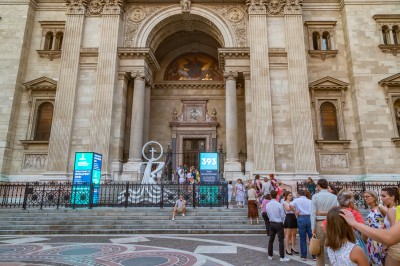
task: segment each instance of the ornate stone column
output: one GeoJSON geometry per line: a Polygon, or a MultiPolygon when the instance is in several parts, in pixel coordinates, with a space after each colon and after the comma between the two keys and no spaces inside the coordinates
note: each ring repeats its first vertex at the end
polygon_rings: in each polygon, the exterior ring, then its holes
{"type": "Polygon", "coordinates": [[[253,137],[253,142],[254,152],[257,156],[254,157],[254,164],[253,173],[266,173],[275,171],[273,131],[272,118],[271,95],[268,48],[268,36],[266,8],[263,0],[247,1],[248,8],[249,22],[248,30],[249,28],[248,40],[250,48],[250,60],[252,103],[253,137]]]}
{"type": "Polygon", "coordinates": [[[134,89],[132,109],[131,128],[130,139],[129,162],[142,162],[142,156],[141,152],[143,143],[143,131],[144,123],[145,101],[145,87],[146,83],[144,74],[137,72],[134,78],[134,89]]]}
{"type": "Polygon", "coordinates": [[[67,8],[67,15],[65,27],[64,38],[60,66],[60,73],[55,103],[49,148],[48,167],[49,174],[56,174],[53,172],[58,172],[65,175],[68,171],[68,162],[70,155],[71,138],[72,128],[75,110],[76,94],[82,36],[82,32],[84,23],[84,16],[86,8],[86,0],[66,0],[67,8]]]}
{"type": "Polygon", "coordinates": [[[252,103],[253,102],[252,95],[251,85],[250,74],[249,72],[244,72],[243,74],[245,82],[245,100],[246,122],[246,138],[247,156],[247,160],[245,166],[245,171],[250,173],[250,177],[252,175],[254,160],[253,134],[252,103]]]}
{"type": "Polygon", "coordinates": [[[149,85],[147,85],[145,91],[145,101],[144,126],[143,131],[144,129],[143,136],[143,140],[144,142],[148,142],[149,141],[150,125],[150,114],[151,96],[151,86],[149,85]]]}
{"type": "Polygon", "coordinates": [[[239,162],[238,153],[238,134],[237,111],[237,106],[236,83],[236,79],[239,73],[230,71],[223,74],[226,80],[226,163],[224,169],[226,171],[241,171],[241,166],[239,162]],[[225,167],[228,166],[228,169],[225,167]]]}
{"type": "Polygon", "coordinates": [[[113,113],[113,102],[117,78],[118,58],[117,50],[120,30],[122,9],[123,1],[106,0],[102,13],[102,31],[98,57],[97,76],[94,99],[90,137],[90,151],[96,152],[103,155],[103,162],[102,167],[103,172],[108,172],[111,160],[109,159],[111,144],[112,117],[113,113]]]}
{"type": "Polygon", "coordinates": [[[312,127],[311,112],[308,84],[307,62],[306,58],[303,27],[302,10],[301,5],[303,0],[287,0],[284,11],[286,35],[288,66],[288,77],[292,123],[294,153],[295,175],[301,175],[316,174],[315,154],[312,127]]]}

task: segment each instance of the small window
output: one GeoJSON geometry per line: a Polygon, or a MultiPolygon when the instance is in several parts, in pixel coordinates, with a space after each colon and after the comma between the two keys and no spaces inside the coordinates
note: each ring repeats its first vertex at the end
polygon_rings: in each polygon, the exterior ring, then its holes
{"type": "Polygon", "coordinates": [[[394,44],[396,45],[400,44],[400,31],[399,26],[395,25],[394,27],[393,25],[392,31],[394,44]]]}
{"type": "Polygon", "coordinates": [[[328,32],[324,32],[322,36],[322,50],[330,50],[330,46],[329,41],[330,43],[330,36],[328,32]]]}
{"type": "Polygon", "coordinates": [[[63,34],[62,32],[58,32],[56,35],[55,42],[54,50],[61,50],[62,48],[63,34]]]}
{"type": "Polygon", "coordinates": [[[313,46],[314,50],[319,50],[319,42],[320,36],[318,32],[313,32],[312,37],[313,42],[313,46]]]}
{"type": "Polygon", "coordinates": [[[387,26],[383,26],[382,29],[383,44],[384,43],[386,45],[390,44],[390,39],[389,28],[387,26]]]}
{"type": "Polygon", "coordinates": [[[49,102],[45,102],[40,105],[37,112],[37,118],[35,130],[34,140],[43,141],[48,141],[50,137],[51,128],[53,113],[53,104],[49,102]]]}
{"type": "Polygon", "coordinates": [[[326,140],[339,140],[338,127],[336,111],[336,107],[331,103],[329,102],[325,102],[323,103],[322,103],[320,108],[321,118],[322,131],[323,139],[326,140]]]}
{"type": "Polygon", "coordinates": [[[398,135],[396,136],[400,136],[400,98],[396,100],[393,105],[393,109],[395,114],[397,130],[398,135]]]}
{"type": "Polygon", "coordinates": [[[51,32],[47,32],[45,37],[44,50],[52,50],[53,44],[53,33],[51,32]]]}

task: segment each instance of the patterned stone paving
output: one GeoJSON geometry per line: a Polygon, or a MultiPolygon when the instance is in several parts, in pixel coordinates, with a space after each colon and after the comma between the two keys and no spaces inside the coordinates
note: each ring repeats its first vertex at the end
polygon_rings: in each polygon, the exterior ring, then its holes
{"type": "Polygon", "coordinates": [[[133,235],[126,236],[105,235],[47,235],[43,236],[9,236],[0,238],[0,266],[35,266],[39,265],[82,266],[86,265],[91,266],[153,266],[157,265],[161,266],[174,265],[180,266],[193,265],[199,266],[256,265],[313,265],[312,261],[302,262],[298,256],[290,256],[291,262],[280,263],[276,245],[275,248],[273,261],[268,261],[266,251],[267,237],[260,235],[133,235]]]}

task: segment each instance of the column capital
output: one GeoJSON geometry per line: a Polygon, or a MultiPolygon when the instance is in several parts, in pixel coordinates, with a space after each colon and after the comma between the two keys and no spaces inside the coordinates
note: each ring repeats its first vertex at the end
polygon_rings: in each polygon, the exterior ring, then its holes
{"type": "Polygon", "coordinates": [[[266,11],[265,0],[248,0],[246,1],[247,11],[249,15],[253,15],[266,14],[266,11]]]}
{"type": "Polygon", "coordinates": [[[69,15],[85,15],[86,10],[87,6],[87,0],[65,0],[67,6],[67,10],[66,14],[69,15]]]}
{"type": "MultiPolygon", "coordinates": [[[[102,13],[102,15],[119,15],[123,12],[124,4],[125,4],[124,0],[105,0],[105,5],[104,6],[102,13]]],[[[104,1],[104,0],[100,0],[100,1],[104,1]]]]}
{"type": "Polygon", "coordinates": [[[284,14],[287,15],[300,15],[302,14],[302,10],[303,0],[287,0],[286,5],[284,9],[284,14]]]}
{"type": "Polygon", "coordinates": [[[131,76],[135,81],[136,79],[144,81],[146,85],[152,86],[153,84],[153,82],[150,75],[147,73],[139,71],[135,72],[137,73],[132,73],[131,76]]]}
{"type": "Polygon", "coordinates": [[[122,71],[118,71],[118,80],[123,80],[128,81],[130,78],[130,76],[128,72],[122,71]]]}
{"type": "Polygon", "coordinates": [[[238,76],[238,72],[232,71],[225,71],[223,74],[225,79],[228,80],[236,80],[236,79],[238,76]]]}
{"type": "Polygon", "coordinates": [[[245,80],[250,80],[251,78],[251,72],[249,71],[245,71],[247,72],[243,72],[243,76],[245,80]]]}

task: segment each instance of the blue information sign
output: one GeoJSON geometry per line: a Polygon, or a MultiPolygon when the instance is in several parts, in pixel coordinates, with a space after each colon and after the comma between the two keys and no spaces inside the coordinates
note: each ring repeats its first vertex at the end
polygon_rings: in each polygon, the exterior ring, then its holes
{"type": "Polygon", "coordinates": [[[93,185],[94,190],[92,196],[92,204],[98,204],[99,194],[98,196],[99,191],[101,175],[102,155],[97,153],[89,152],[76,152],[75,157],[74,170],[73,183],[73,187],[71,200],[71,204],[81,205],[82,204],[84,205],[89,204],[90,196],[90,186],[93,185]]]}
{"type": "Polygon", "coordinates": [[[201,153],[199,154],[200,160],[200,171],[201,183],[208,184],[217,184],[218,182],[218,171],[219,167],[218,162],[218,153],[204,152],[206,153],[201,153]]]}

